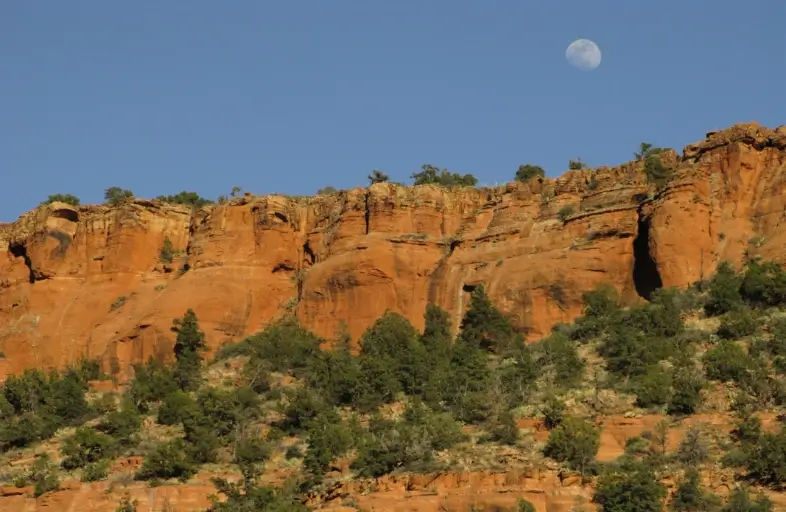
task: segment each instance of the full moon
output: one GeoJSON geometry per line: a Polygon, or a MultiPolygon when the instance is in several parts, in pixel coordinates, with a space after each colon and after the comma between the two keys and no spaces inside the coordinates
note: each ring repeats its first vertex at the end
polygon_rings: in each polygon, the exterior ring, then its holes
{"type": "Polygon", "coordinates": [[[587,71],[597,68],[600,64],[602,55],[600,49],[596,43],[587,39],[578,39],[569,45],[565,53],[567,59],[570,64],[579,69],[587,71]]]}

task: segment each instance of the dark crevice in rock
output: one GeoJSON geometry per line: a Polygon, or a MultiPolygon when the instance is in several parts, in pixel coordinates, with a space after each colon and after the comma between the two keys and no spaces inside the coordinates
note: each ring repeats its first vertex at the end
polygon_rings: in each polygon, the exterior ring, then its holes
{"type": "Polygon", "coordinates": [[[317,257],[313,250],[312,250],[310,246],[309,241],[306,241],[303,245],[303,253],[305,257],[312,266],[317,262],[317,257]]]}
{"type": "Polygon", "coordinates": [[[651,254],[649,245],[650,219],[639,210],[638,226],[637,235],[634,239],[633,244],[634,259],[633,274],[633,279],[635,288],[638,295],[646,300],[650,300],[653,292],[663,286],[662,280],[655,261],[651,254]]]}
{"type": "Polygon", "coordinates": [[[273,267],[272,272],[272,273],[276,273],[282,271],[288,271],[290,272],[295,270],[296,269],[292,266],[286,263],[278,263],[273,267]]]}
{"type": "Polygon", "coordinates": [[[9,249],[10,253],[15,257],[19,258],[23,258],[25,264],[28,269],[28,277],[29,283],[33,284],[37,280],[35,271],[33,268],[31,260],[27,252],[25,245],[16,243],[17,244],[10,244],[9,249]]]}
{"type": "Polygon", "coordinates": [[[370,217],[371,215],[369,202],[370,198],[370,192],[367,191],[364,196],[365,206],[365,235],[369,234],[370,230],[370,217]]]}
{"type": "Polygon", "coordinates": [[[275,211],[274,216],[282,222],[284,223],[288,223],[288,220],[287,216],[282,213],[278,212],[276,212],[275,211]]]}
{"type": "Polygon", "coordinates": [[[68,209],[55,209],[49,212],[49,217],[64,219],[76,223],[79,221],[79,215],[77,211],[68,209]]]}

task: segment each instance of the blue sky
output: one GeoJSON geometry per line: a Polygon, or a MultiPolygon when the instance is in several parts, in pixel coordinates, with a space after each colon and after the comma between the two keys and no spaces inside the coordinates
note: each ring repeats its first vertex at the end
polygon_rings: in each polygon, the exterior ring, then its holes
{"type": "Polygon", "coordinates": [[[4,1],[0,5],[0,220],[11,221],[53,193],[73,193],[86,202],[100,202],[107,186],[130,188],[141,198],[192,189],[209,198],[228,193],[235,184],[255,193],[311,194],[324,185],[346,188],[366,184],[365,176],[376,167],[403,181],[426,163],[477,176],[484,185],[508,181],[520,163],[538,163],[553,177],[566,171],[568,159],[578,157],[593,166],[628,161],[640,141],[679,148],[703,137],[706,131],[753,119],[771,127],[786,123],[786,1],[752,0],[745,6],[729,0],[582,0],[360,0],[150,1],[117,2],[73,0],[67,1],[4,1]],[[603,50],[602,66],[588,73],[569,66],[563,52],[577,38],[592,38],[603,50]]]}

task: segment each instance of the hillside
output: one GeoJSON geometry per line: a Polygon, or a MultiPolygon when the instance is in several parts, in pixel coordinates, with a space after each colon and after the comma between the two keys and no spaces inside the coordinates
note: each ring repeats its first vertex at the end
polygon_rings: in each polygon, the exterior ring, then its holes
{"type": "Polygon", "coordinates": [[[354,340],[387,309],[403,314],[420,330],[426,303],[435,303],[450,313],[453,325],[458,324],[474,285],[484,283],[491,298],[530,341],[546,335],[554,323],[575,318],[581,310],[581,294],[603,281],[613,284],[630,304],[659,286],[685,286],[709,275],[722,258],[739,264],[748,251],[780,262],[785,232],[781,229],[786,127],[771,130],[752,123],[707,134],[706,140],[686,147],[681,156],[666,152],[660,158],[675,174],[661,191],[647,181],[642,160],[611,168],[571,171],[556,179],[539,179],[487,189],[398,186],[386,183],[314,197],[247,196],[196,210],[159,201],[136,199],[116,207],[45,204],[8,225],[0,225],[0,352],[0,375],[31,367],[62,367],[84,356],[101,359],[104,369],[128,377],[130,364],[171,353],[170,321],[190,306],[197,313],[212,349],[250,334],[290,311],[315,333],[332,339],[344,324],[354,340]],[[166,238],[173,244],[171,262],[161,262],[161,252],[166,238]],[[572,211],[563,221],[558,213],[572,211]]]}
{"type": "Polygon", "coordinates": [[[192,209],[166,200],[126,199],[116,206],[45,203],[0,231],[0,510],[284,512],[319,510],[580,512],[593,510],[761,512],[786,508],[786,272],[782,267],[786,126],[772,130],[748,123],[710,134],[678,155],[669,149],[617,167],[571,171],[556,180],[537,178],[490,189],[428,185],[409,187],[386,183],[313,197],[245,196],[192,209]]]}

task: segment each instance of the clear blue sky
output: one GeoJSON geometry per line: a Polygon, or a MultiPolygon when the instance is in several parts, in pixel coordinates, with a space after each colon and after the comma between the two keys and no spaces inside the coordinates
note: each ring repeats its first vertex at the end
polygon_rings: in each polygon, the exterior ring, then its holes
{"type": "Polygon", "coordinates": [[[0,1],[0,220],[10,221],[53,193],[73,193],[86,202],[101,202],[105,187],[121,186],[144,198],[191,189],[210,199],[228,193],[235,184],[255,193],[311,194],[328,183],[340,189],[366,184],[365,176],[376,167],[403,181],[425,163],[476,175],[483,184],[508,181],[520,163],[540,164],[551,177],[565,172],[569,158],[580,157],[592,166],[626,162],[641,140],[679,149],[711,130],[754,119],[772,127],[786,122],[786,0],[750,0],[747,5],[727,0],[347,0],[17,1],[0,1]],[[602,66],[589,73],[570,67],[563,54],[567,46],[577,38],[595,39],[603,51],[602,66]]]}

